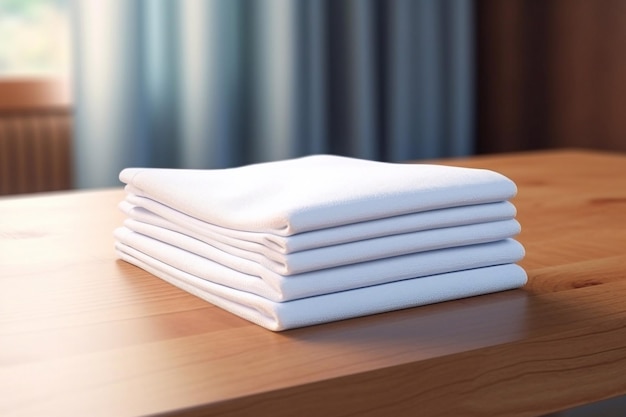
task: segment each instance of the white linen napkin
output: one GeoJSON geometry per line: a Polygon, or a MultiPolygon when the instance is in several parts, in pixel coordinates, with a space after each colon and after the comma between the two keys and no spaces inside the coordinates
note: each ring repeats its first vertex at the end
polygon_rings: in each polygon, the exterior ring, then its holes
{"type": "Polygon", "coordinates": [[[227,287],[186,273],[132,248],[119,246],[118,257],[176,286],[234,314],[273,331],[278,331],[417,306],[511,289],[520,287],[526,283],[527,277],[525,271],[515,264],[509,264],[468,270],[405,280],[301,299],[281,303],[277,303],[254,294],[227,287]]]}
{"type": "Polygon", "coordinates": [[[127,252],[129,246],[172,267],[200,278],[243,291],[250,292],[276,302],[280,302],[412,278],[456,271],[516,262],[523,258],[524,252],[522,245],[512,239],[477,245],[423,252],[306,273],[286,277],[275,273],[254,262],[231,256],[230,261],[223,265],[180,248],[151,238],[122,227],[115,230],[118,249],[127,252]]]}
{"type": "Polygon", "coordinates": [[[158,240],[213,260],[224,265],[229,264],[229,259],[233,256],[255,262],[276,273],[283,275],[291,275],[345,265],[419,252],[491,242],[513,237],[519,233],[521,225],[515,220],[510,220],[430,230],[394,235],[286,254],[275,252],[262,245],[250,242],[242,248],[231,246],[205,236],[190,232],[161,218],[152,220],[149,224],[130,219],[125,220],[124,224],[127,228],[158,240]]]}
{"type": "Polygon", "coordinates": [[[315,155],[296,159],[250,165],[236,168],[212,170],[187,170],[147,168],[126,168],[120,174],[120,181],[130,185],[129,191],[140,196],[147,197],[205,222],[233,229],[272,233],[286,236],[298,233],[400,215],[443,208],[506,201],[516,194],[516,185],[503,175],[486,170],[423,164],[401,164],[377,162],[329,155],[315,155]]]}
{"type": "Polygon", "coordinates": [[[515,206],[506,201],[434,210],[367,221],[286,236],[265,232],[252,232],[230,229],[207,223],[170,208],[153,200],[130,193],[118,206],[129,217],[151,225],[157,215],[195,234],[210,237],[233,246],[245,249],[245,242],[252,242],[265,246],[269,249],[285,254],[345,243],[403,233],[432,229],[514,219],[516,212],[515,206]]]}

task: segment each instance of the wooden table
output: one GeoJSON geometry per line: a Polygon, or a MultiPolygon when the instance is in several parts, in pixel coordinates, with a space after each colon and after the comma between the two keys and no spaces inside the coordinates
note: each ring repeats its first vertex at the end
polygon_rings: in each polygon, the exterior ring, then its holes
{"type": "Polygon", "coordinates": [[[523,289],[277,333],[273,333],[212,306],[114,257],[112,231],[123,220],[115,205],[124,197],[120,189],[0,199],[0,416],[124,416],[154,414],[177,415],[367,416],[374,415],[448,415],[452,416],[537,415],[626,394],[626,155],[577,151],[555,151],[443,161],[448,164],[495,169],[517,182],[520,192],[515,200],[523,230],[519,238],[528,251],[521,265],[529,272],[529,284],[523,289]]]}

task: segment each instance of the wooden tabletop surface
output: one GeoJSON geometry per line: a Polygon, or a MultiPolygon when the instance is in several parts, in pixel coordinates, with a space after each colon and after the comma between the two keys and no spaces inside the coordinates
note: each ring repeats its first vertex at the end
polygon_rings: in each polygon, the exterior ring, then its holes
{"type": "Polygon", "coordinates": [[[521,264],[529,274],[529,284],[522,289],[288,331],[276,334],[240,319],[115,258],[112,231],[124,218],[115,206],[124,197],[121,189],[63,193],[0,199],[0,416],[19,416],[254,415],[290,416],[317,415],[531,416],[626,394],[626,155],[580,151],[551,151],[448,160],[441,163],[492,169],[511,177],[520,189],[514,201],[523,230],[519,238],[528,252],[521,264]]]}

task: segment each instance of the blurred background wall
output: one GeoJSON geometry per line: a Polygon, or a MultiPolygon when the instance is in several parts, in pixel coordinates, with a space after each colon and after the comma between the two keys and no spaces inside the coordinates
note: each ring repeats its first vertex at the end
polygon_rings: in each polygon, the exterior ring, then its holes
{"type": "Polygon", "coordinates": [[[119,185],[115,177],[121,168],[131,165],[196,168],[217,168],[323,152],[380,160],[395,161],[562,147],[580,147],[626,151],[626,123],[622,114],[626,93],[626,2],[619,0],[309,0],[140,0],[134,1],[0,0],[0,194],[119,185]],[[17,28],[18,16],[41,32],[38,36],[17,28]],[[10,63],[26,57],[35,64],[17,69],[10,63]],[[58,63],[46,65],[44,57],[52,51],[58,63]]]}
{"type": "Polygon", "coordinates": [[[475,5],[477,95],[476,144],[477,152],[500,152],[560,147],[580,147],[597,149],[626,151],[626,0],[553,0],[541,1],[519,0],[476,0],[475,5]]]}

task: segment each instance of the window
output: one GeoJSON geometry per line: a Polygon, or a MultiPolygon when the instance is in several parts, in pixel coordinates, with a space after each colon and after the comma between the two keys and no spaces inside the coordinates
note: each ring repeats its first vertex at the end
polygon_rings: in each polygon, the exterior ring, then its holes
{"type": "Polygon", "coordinates": [[[0,0],[0,78],[27,78],[38,77],[69,78],[71,65],[70,56],[71,47],[70,38],[69,0],[0,0]]]}

